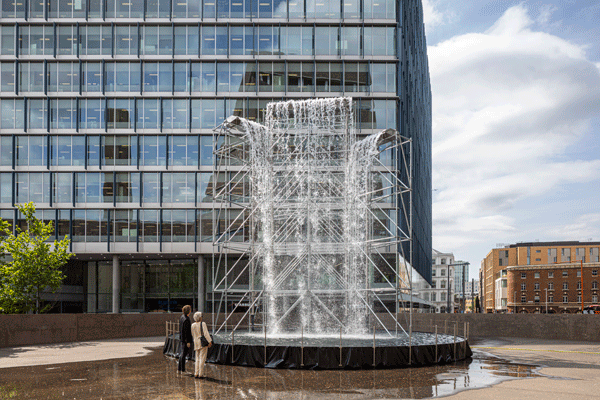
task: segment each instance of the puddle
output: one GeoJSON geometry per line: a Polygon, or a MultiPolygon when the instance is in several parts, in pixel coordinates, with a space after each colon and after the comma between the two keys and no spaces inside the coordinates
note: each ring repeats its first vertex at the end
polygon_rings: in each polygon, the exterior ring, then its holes
{"type": "MultiPolygon", "coordinates": [[[[392,399],[403,398],[418,399],[449,395],[464,390],[491,386],[508,379],[526,378],[540,375],[536,366],[513,363],[476,351],[472,359],[448,365],[408,369],[348,371],[307,371],[260,369],[206,364],[207,380],[196,380],[188,376],[179,377],[176,373],[176,360],[163,357],[161,350],[154,350],[150,355],[137,358],[80,363],[63,364],[59,367],[47,366],[0,369],[0,399],[34,398],[39,399],[194,399],[332,399],[392,399]]],[[[193,364],[188,362],[188,372],[193,371],[193,364]]]]}

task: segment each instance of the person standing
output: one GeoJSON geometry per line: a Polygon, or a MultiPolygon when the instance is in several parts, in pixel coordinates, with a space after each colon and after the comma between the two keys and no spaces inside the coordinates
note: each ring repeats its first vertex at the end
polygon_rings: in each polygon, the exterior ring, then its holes
{"type": "Polygon", "coordinates": [[[204,365],[206,361],[208,350],[208,348],[212,347],[212,339],[208,331],[207,324],[202,321],[202,312],[195,312],[194,317],[195,323],[192,324],[191,329],[194,342],[195,356],[196,361],[195,364],[195,370],[194,377],[198,379],[204,376],[204,365]],[[202,344],[202,337],[206,340],[203,347],[202,344]]]}
{"type": "Polygon", "coordinates": [[[189,316],[191,312],[191,305],[185,305],[182,310],[184,312],[180,318],[180,335],[181,351],[179,360],[178,365],[178,374],[185,373],[185,365],[187,356],[191,353],[191,345],[193,341],[191,330],[191,322],[189,316]]]}

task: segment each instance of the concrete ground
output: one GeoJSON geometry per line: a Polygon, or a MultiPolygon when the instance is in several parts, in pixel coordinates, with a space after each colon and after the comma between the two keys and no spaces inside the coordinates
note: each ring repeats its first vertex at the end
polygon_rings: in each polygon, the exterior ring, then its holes
{"type": "Polygon", "coordinates": [[[482,351],[516,363],[533,364],[543,366],[538,372],[546,376],[506,381],[491,387],[463,391],[447,398],[465,400],[475,399],[480,400],[501,398],[506,399],[600,399],[600,342],[579,342],[527,339],[508,338],[493,340],[475,340],[472,345],[473,351],[482,351]]]}
{"type": "MultiPolygon", "coordinates": [[[[490,340],[472,340],[471,344],[474,351],[478,353],[482,352],[497,356],[512,363],[537,365],[543,367],[538,371],[542,376],[504,381],[493,386],[466,390],[447,396],[452,399],[562,399],[600,399],[600,343],[504,338],[490,340]]],[[[164,344],[164,337],[155,337],[35,346],[0,349],[0,376],[3,368],[29,367],[79,362],[85,362],[89,365],[102,360],[129,359],[148,355],[164,344]]],[[[233,398],[233,392],[229,393],[223,390],[233,390],[237,385],[234,380],[225,385],[219,385],[228,388],[216,390],[213,396],[200,396],[196,393],[195,398],[233,398]]],[[[390,389],[383,392],[373,392],[365,398],[405,398],[409,396],[397,392],[395,397],[390,389]]],[[[373,375],[373,385],[385,379],[392,371],[370,371],[373,375]]],[[[201,384],[200,389],[209,391],[218,386],[220,381],[214,378],[210,381],[201,384]]],[[[175,364],[169,361],[163,374],[169,379],[174,375],[175,364]]],[[[356,373],[351,371],[334,373],[341,379],[356,373]]],[[[295,398],[317,398],[318,391],[308,396],[297,393],[295,398]]],[[[221,366],[210,366],[209,375],[216,375],[221,366]]],[[[326,377],[327,373],[306,371],[314,378],[318,376],[326,377]]],[[[284,387],[290,388],[289,377],[282,373],[284,387]]],[[[198,386],[198,381],[184,380],[186,385],[190,384],[190,394],[194,385],[198,386]]],[[[291,393],[279,392],[283,397],[276,396],[272,398],[288,398],[291,393]]],[[[248,369],[251,375],[260,374],[262,370],[248,369]]],[[[320,393],[326,398],[339,398],[330,394],[320,393]]],[[[406,370],[398,370],[395,374],[400,373],[406,376],[406,370]]],[[[416,397],[431,397],[432,393],[428,394],[416,397]]],[[[359,391],[356,398],[361,398],[359,391]]],[[[394,386],[392,379],[390,388],[394,386]]],[[[345,398],[353,397],[346,394],[345,398]]]]}
{"type": "Polygon", "coordinates": [[[139,338],[132,338],[82,342],[41,345],[7,348],[0,348],[0,368],[6,368],[36,366],[76,362],[95,361],[124,358],[138,357],[150,354],[152,348],[163,347],[165,339],[163,335],[159,337],[139,338]]]}

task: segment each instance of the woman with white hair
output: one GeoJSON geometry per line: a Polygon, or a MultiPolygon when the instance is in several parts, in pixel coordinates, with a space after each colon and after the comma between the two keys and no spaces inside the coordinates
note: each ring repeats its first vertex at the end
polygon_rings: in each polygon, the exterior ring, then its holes
{"type": "Polygon", "coordinates": [[[202,321],[202,312],[196,312],[193,317],[195,322],[191,325],[191,329],[194,342],[195,356],[195,371],[194,376],[197,380],[204,376],[204,365],[206,361],[208,350],[208,348],[212,346],[212,339],[209,333],[206,323],[202,321]],[[202,341],[203,337],[205,339],[203,347],[202,341]]]}

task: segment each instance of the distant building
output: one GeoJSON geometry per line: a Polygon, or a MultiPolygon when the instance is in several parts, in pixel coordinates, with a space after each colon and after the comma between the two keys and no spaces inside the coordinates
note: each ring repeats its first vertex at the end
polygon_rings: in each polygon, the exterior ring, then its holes
{"type": "Polygon", "coordinates": [[[454,288],[453,287],[455,279],[454,270],[454,257],[453,253],[443,253],[434,249],[432,250],[432,284],[426,289],[422,291],[424,298],[430,302],[435,309],[435,312],[442,313],[448,312],[448,304],[453,307],[454,301],[447,302],[449,297],[453,301],[454,288]]]}
{"type": "Polygon", "coordinates": [[[495,313],[507,313],[507,275],[506,270],[502,270],[499,278],[495,280],[495,313]]]}
{"type": "MultiPolygon", "coordinates": [[[[584,303],[586,295],[590,295],[589,301],[594,301],[593,286],[594,278],[593,271],[600,269],[599,258],[600,242],[561,241],[563,242],[526,242],[507,245],[501,248],[492,249],[481,263],[480,275],[481,283],[481,302],[484,312],[491,313],[502,309],[502,304],[496,304],[498,300],[503,298],[496,295],[496,281],[502,278],[502,271],[506,271],[507,280],[506,309],[510,312],[519,311],[531,312],[540,311],[539,302],[545,300],[545,289],[548,289],[548,297],[558,301],[561,305],[557,308],[566,312],[576,311],[575,304],[581,303],[573,283],[565,281],[567,289],[563,292],[559,293],[545,285],[551,284],[563,286],[563,281],[548,277],[548,273],[552,272],[554,276],[558,275],[562,278],[563,270],[576,270],[583,261],[584,273],[584,303]],[[529,279],[529,272],[535,276],[536,271],[540,278],[530,278],[539,280],[544,273],[549,281],[540,281],[522,282],[513,277],[515,273],[525,273],[525,280],[529,279]]],[[[571,276],[568,271],[565,279],[571,276]]]]}

